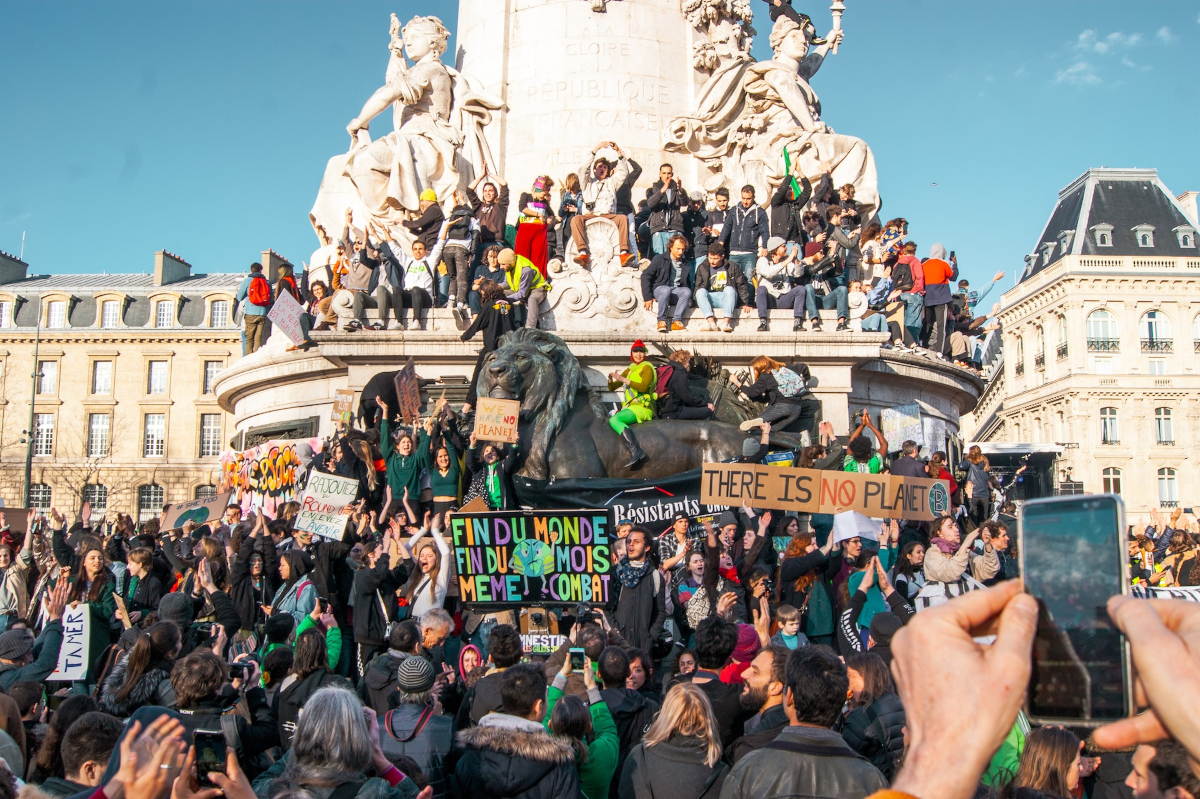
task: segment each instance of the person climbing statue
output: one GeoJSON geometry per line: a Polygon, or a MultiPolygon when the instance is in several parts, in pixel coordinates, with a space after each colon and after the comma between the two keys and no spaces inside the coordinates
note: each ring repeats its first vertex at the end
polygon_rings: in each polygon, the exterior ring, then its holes
{"type": "Polygon", "coordinates": [[[609,418],[609,424],[622,439],[630,454],[630,460],[626,465],[626,469],[632,469],[648,458],[636,441],[631,426],[652,419],[657,398],[654,391],[657,380],[656,370],[646,359],[646,347],[640,338],[633,343],[630,356],[632,363],[623,371],[609,373],[609,391],[622,391],[622,409],[609,418]]]}

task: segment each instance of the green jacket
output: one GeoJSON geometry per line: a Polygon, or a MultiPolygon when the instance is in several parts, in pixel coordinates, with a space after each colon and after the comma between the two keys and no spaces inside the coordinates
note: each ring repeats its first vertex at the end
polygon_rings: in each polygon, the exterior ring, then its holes
{"type": "Polygon", "coordinates": [[[382,419],[380,425],[380,436],[381,450],[386,463],[387,483],[391,489],[393,501],[399,503],[404,499],[404,488],[408,487],[409,503],[415,508],[421,491],[422,472],[430,467],[429,437],[423,428],[419,429],[417,440],[410,455],[402,456],[393,447],[388,419],[382,419]]]}
{"type": "MultiPolygon", "coordinates": [[[[338,625],[326,630],[325,636],[327,651],[328,668],[331,673],[336,672],[343,644],[342,633],[338,625]]],[[[316,628],[316,623],[310,615],[306,615],[296,629],[296,639],[307,630],[316,628]]]]}
{"type": "MultiPolygon", "coordinates": [[[[591,689],[588,696],[594,736],[588,747],[588,761],[577,765],[582,793],[589,799],[607,799],[618,759],[620,741],[616,724],[605,702],[601,697],[598,689],[591,689]]],[[[558,674],[553,685],[548,688],[547,698],[548,702],[544,724],[549,732],[551,718],[555,705],[563,697],[565,681],[558,674]]]]}
{"type": "Polygon", "coordinates": [[[980,780],[988,786],[998,788],[1011,781],[1016,774],[1026,738],[1031,728],[1028,719],[1021,710],[1014,725],[993,757],[980,780]]]}

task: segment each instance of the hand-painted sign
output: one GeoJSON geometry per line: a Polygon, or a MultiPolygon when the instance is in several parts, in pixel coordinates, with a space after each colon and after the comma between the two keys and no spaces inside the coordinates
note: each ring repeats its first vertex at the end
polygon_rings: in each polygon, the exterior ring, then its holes
{"type": "Polygon", "coordinates": [[[319,472],[312,472],[301,500],[301,507],[296,519],[295,529],[312,533],[318,536],[337,541],[342,540],[359,487],[358,480],[319,472]]]}
{"type": "Polygon", "coordinates": [[[521,403],[516,400],[498,399],[479,397],[476,412],[474,432],[478,441],[494,441],[508,443],[518,443],[518,423],[521,403]]]}
{"type": "Polygon", "coordinates": [[[198,525],[216,521],[222,518],[232,496],[232,491],[227,491],[211,497],[202,498],[180,503],[172,503],[165,509],[165,522],[162,527],[163,531],[181,528],[186,522],[191,521],[198,525]]]}
{"type": "Polygon", "coordinates": [[[89,656],[91,617],[90,608],[87,603],[82,603],[65,609],[62,617],[63,637],[56,670],[46,679],[64,681],[81,681],[86,679],[89,663],[89,656]]]}

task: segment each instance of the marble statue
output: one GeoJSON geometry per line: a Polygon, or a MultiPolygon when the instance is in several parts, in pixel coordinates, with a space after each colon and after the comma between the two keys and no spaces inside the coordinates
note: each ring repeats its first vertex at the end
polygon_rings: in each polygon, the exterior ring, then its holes
{"type": "Polygon", "coordinates": [[[353,208],[356,216],[392,232],[397,240],[408,241],[410,237],[400,223],[420,213],[420,192],[432,188],[448,214],[453,204],[453,191],[468,184],[480,171],[498,171],[483,131],[503,104],[500,99],[478,89],[471,79],[441,62],[450,34],[438,17],[415,17],[401,28],[394,13],[391,18],[390,56],[383,85],[370,96],[359,113],[346,127],[352,138],[349,152],[330,160],[310,219],[337,238],[341,234],[344,209],[353,208]],[[372,141],[368,125],[391,105],[393,109],[393,131],[372,141]]]}
{"type": "Polygon", "coordinates": [[[811,24],[803,28],[786,15],[777,18],[769,38],[775,58],[760,63],[750,59],[745,15],[735,16],[736,0],[682,0],[684,9],[698,6],[688,20],[709,39],[697,47],[696,67],[712,73],[696,95],[692,113],[672,119],[662,133],[664,149],[694,155],[707,169],[701,183],[710,192],[722,184],[734,190],[747,183],[771,192],[786,178],[783,151],[787,147],[794,175],[813,175],[830,168],[834,185],[854,184],[857,202],[868,207],[866,217],[880,208],[873,153],[862,139],[835,133],[821,118],[821,103],[810,83],[827,55],[844,37],[840,28],[832,30],[825,40],[819,40],[811,24]],[[713,34],[725,37],[719,42],[712,39],[713,34]]]}

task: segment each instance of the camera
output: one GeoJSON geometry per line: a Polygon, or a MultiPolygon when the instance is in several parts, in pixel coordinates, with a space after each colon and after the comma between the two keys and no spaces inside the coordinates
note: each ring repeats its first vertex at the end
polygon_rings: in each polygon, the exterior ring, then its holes
{"type": "Polygon", "coordinates": [[[231,662],[227,664],[231,677],[240,677],[244,678],[253,670],[253,663],[245,661],[231,662]]]}
{"type": "Polygon", "coordinates": [[[770,577],[766,577],[762,579],[762,584],[765,590],[768,595],[773,595],[775,592],[775,587],[774,580],[770,577]]]}
{"type": "Polygon", "coordinates": [[[599,616],[593,609],[591,604],[587,602],[582,602],[577,605],[575,610],[576,624],[581,627],[588,624],[599,624],[599,616]]]}

